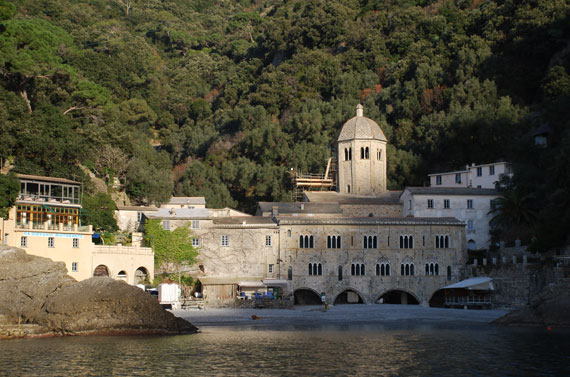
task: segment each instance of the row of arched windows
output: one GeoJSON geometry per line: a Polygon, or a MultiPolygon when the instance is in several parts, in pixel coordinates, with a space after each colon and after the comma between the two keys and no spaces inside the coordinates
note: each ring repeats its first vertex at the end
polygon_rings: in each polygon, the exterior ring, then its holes
{"type": "Polygon", "coordinates": [[[361,159],[369,159],[369,148],[367,147],[362,147],[361,150],[361,159]]]}
{"type": "Polygon", "coordinates": [[[436,236],[435,239],[435,247],[438,248],[449,248],[449,236],[445,235],[446,236],[440,235],[442,236],[436,236]]]}
{"type": "Polygon", "coordinates": [[[382,262],[384,263],[377,263],[376,266],[376,275],[379,276],[390,276],[390,264],[386,262],[382,262]]]}
{"type": "Polygon", "coordinates": [[[435,275],[435,276],[439,275],[439,264],[437,263],[432,263],[434,262],[430,263],[426,263],[425,268],[425,274],[428,275],[435,275]]]}
{"type": "Polygon", "coordinates": [[[300,235],[299,240],[299,248],[314,248],[314,238],[311,234],[310,236],[306,235],[300,235]]]}
{"type": "Polygon", "coordinates": [[[378,246],[378,242],[377,236],[364,236],[363,241],[363,246],[365,249],[368,248],[377,248],[378,246]]]}
{"type": "Polygon", "coordinates": [[[360,263],[352,263],[351,268],[351,275],[356,276],[364,276],[365,274],[365,265],[360,263]]]}
{"type": "Polygon", "coordinates": [[[413,276],[414,274],[414,264],[412,263],[402,263],[401,266],[401,275],[404,276],[413,276]]]}
{"type": "MultiPolygon", "coordinates": [[[[391,276],[390,262],[376,263],[376,276],[391,276]]],[[[314,276],[312,275],[318,276],[323,274],[323,269],[321,263],[309,263],[308,267],[309,269],[309,275],[314,276]]],[[[365,275],[365,265],[360,263],[353,263],[351,266],[351,275],[356,276],[361,276],[365,275]]],[[[414,267],[413,263],[401,263],[401,275],[404,276],[414,275],[414,267]]],[[[439,275],[439,267],[438,263],[426,263],[426,275],[439,275]]],[[[343,281],[343,266],[338,266],[338,280],[343,281]]],[[[292,280],[293,276],[293,271],[291,266],[288,267],[287,276],[288,280],[292,280]]],[[[452,280],[452,273],[451,266],[447,266],[447,280],[452,280]]]]}
{"type": "Polygon", "coordinates": [[[309,263],[308,267],[309,273],[309,275],[322,275],[322,267],[321,263],[309,263]]]}
{"type": "Polygon", "coordinates": [[[414,247],[413,236],[403,235],[401,235],[400,238],[400,248],[412,248],[414,247]]]}
{"type": "Polygon", "coordinates": [[[344,152],[345,154],[345,160],[347,161],[352,160],[352,148],[345,148],[344,152]]]}
{"type": "Polygon", "coordinates": [[[341,248],[341,236],[327,236],[327,248],[341,248]]]}

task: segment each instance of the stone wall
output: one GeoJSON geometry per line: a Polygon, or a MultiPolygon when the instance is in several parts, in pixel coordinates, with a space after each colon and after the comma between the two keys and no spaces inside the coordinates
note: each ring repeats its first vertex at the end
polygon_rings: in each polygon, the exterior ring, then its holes
{"type": "Polygon", "coordinates": [[[549,284],[556,282],[556,269],[543,264],[511,264],[479,266],[468,266],[468,271],[472,277],[483,276],[492,277],[495,290],[492,299],[494,308],[518,308],[528,304],[529,300],[536,295],[549,284]]]}

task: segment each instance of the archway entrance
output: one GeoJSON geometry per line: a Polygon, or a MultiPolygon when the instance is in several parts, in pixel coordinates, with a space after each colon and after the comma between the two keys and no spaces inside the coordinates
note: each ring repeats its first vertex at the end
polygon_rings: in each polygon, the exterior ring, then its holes
{"type": "Polygon", "coordinates": [[[126,271],[123,270],[121,271],[117,274],[117,278],[124,281],[127,281],[127,275],[126,271]]]}
{"type": "Polygon", "coordinates": [[[103,277],[107,276],[108,278],[109,274],[110,276],[108,267],[104,265],[100,265],[96,267],[93,274],[94,277],[103,277]]]}
{"type": "Polygon", "coordinates": [[[436,307],[441,308],[445,307],[445,294],[444,290],[440,289],[433,294],[429,302],[429,306],[432,307],[436,307]]]}
{"type": "Polygon", "coordinates": [[[418,305],[419,303],[415,297],[409,293],[401,290],[393,290],[383,294],[377,302],[380,302],[386,304],[401,304],[418,305]]]}
{"type": "Polygon", "coordinates": [[[143,284],[148,281],[148,270],[144,267],[139,267],[135,272],[135,284],[143,284]]]}
{"type": "Polygon", "coordinates": [[[348,289],[339,294],[336,298],[334,302],[334,305],[345,304],[362,304],[365,302],[364,301],[360,295],[355,291],[350,289],[348,289]]]}
{"type": "Polygon", "coordinates": [[[317,293],[312,290],[308,289],[299,289],[294,291],[294,305],[322,305],[321,298],[317,293]]]}

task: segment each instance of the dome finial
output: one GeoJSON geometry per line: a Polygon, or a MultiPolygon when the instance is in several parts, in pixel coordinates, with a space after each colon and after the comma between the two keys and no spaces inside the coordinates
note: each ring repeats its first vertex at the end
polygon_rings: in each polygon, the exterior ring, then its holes
{"type": "Polygon", "coordinates": [[[356,116],[358,117],[362,117],[363,115],[363,106],[360,104],[358,104],[356,108],[356,116]]]}

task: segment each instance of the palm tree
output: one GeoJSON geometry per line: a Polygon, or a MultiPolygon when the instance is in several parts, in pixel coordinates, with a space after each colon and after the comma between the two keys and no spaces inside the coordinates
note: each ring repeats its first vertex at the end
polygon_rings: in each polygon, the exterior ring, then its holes
{"type": "Polygon", "coordinates": [[[489,222],[492,228],[500,228],[506,237],[512,239],[528,236],[531,230],[535,226],[537,218],[537,212],[532,208],[531,203],[533,198],[531,194],[524,194],[520,189],[512,188],[504,191],[501,197],[495,199],[495,208],[491,209],[488,213],[494,215],[489,222]]]}

